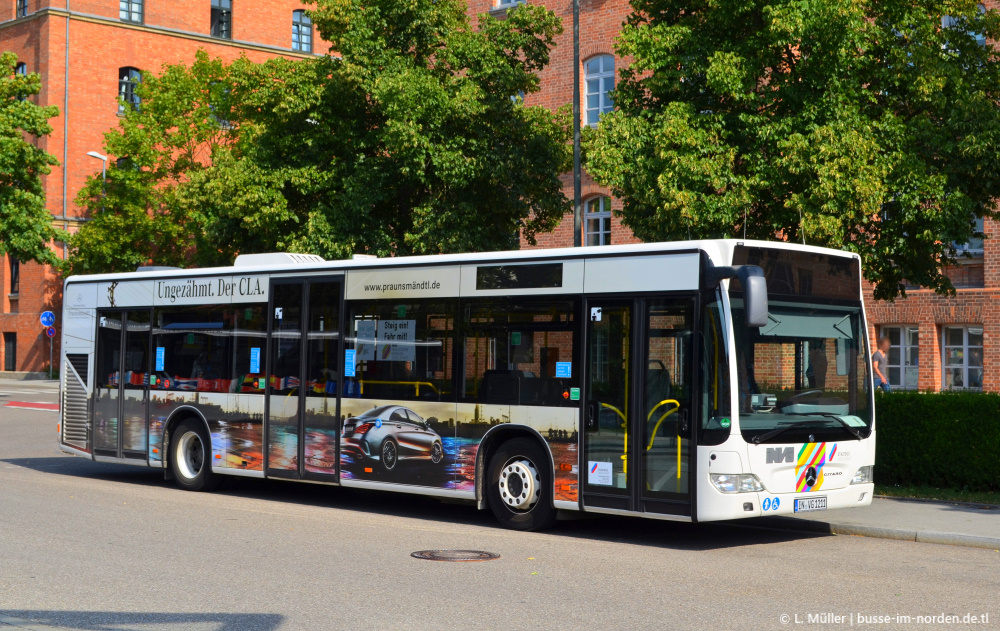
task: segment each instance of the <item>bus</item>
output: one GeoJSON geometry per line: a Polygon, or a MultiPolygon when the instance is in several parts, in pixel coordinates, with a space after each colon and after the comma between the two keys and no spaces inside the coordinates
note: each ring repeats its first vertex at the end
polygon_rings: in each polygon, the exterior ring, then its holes
{"type": "Polygon", "coordinates": [[[150,267],[127,273],[69,277],[63,287],[60,449],[99,462],[158,468],[185,490],[210,491],[226,476],[294,480],[426,495],[488,507],[506,528],[540,530],[570,510],[698,522],[869,505],[873,494],[874,403],[859,257],[851,253],[779,242],[707,240],[684,242],[469,254],[325,261],[318,256],[286,253],[239,255],[231,267],[188,269],[150,267]]]}

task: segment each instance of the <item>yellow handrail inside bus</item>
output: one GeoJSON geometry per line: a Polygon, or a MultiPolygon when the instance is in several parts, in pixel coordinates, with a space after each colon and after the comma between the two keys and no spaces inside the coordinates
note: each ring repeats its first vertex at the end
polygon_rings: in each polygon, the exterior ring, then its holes
{"type": "Polygon", "coordinates": [[[655,439],[656,433],[664,420],[670,415],[676,412],[680,409],[679,401],[670,399],[662,401],[654,407],[647,419],[651,418],[653,412],[664,404],[670,403],[675,405],[675,408],[669,410],[660,417],[652,430],[649,443],[647,447],[647,451],[651,450],[655,439]]]}

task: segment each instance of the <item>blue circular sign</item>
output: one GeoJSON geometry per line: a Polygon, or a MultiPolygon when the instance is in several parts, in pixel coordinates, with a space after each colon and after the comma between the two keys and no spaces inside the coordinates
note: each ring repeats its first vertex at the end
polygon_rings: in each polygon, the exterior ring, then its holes
{"type": "Polygon", "coordinates": [[[382,423],[381,419],[377,419],[375,422],[375,426],[377,429],[382,427],[382,423]]]}
{"type": "Polygon", "coordinates": [[[55,322],[55,317],[52,311],[44,311],[40,316],[40,322],[43,327],[52,327],[55,322]]]}
{"type": "Polygon", "coordinates": [[[763,511],[766,511],[770,509],[771,503],[771,499],[769,498],[765,498],[762,503],[762,507],[763,511]]]}
{"type": "Polygon", "coordinates": [[[776,497],[772,499],[772,508],[773,510],[777,510],[780,504],[780,498],[776,497]]]}

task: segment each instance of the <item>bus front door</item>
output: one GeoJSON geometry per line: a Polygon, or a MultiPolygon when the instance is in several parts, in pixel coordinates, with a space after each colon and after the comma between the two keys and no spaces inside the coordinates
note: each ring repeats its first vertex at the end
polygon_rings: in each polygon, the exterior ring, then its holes
{"type": "Polygon", "coordinates": [[[339,473],[339,394],[343,385],[341,329],[342,282],[340,278],[319,277],[307,280],[272,280],[267,363],[265,468],[267,476],[314,479],[329,481],[336,480],[339,473]]]}
{"type": "Polygon", "coordinates": [[[150,328],[150,314],[148,310],[115,311],[101,311],[98,318],[97,351],[93,414],[93,449],[96,456],[135,459],[147,459],[147,423],[150,328]]]}
{"type": "Polygon", "coordinates": [[[691,391],[694,300],[690,298],[652,298],[639,300],[589,300],[585,310],[588,316],[586,341],[587,363],[584,420],[584,458],[583,501],[585,508],[658,513],[683,517],[691,515],[690,465],[692,404],[691,391]]]}

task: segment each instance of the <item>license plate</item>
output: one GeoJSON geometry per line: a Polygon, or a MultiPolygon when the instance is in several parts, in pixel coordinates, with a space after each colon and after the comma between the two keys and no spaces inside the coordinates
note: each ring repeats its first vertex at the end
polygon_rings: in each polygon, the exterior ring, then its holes
{"type": "Polygon", "coordinates": [[[812,498],[796,499],[794,503],[794,512],[804,512],[826,510],[827,508],[827,497],[814,497],[812,498]]]}

